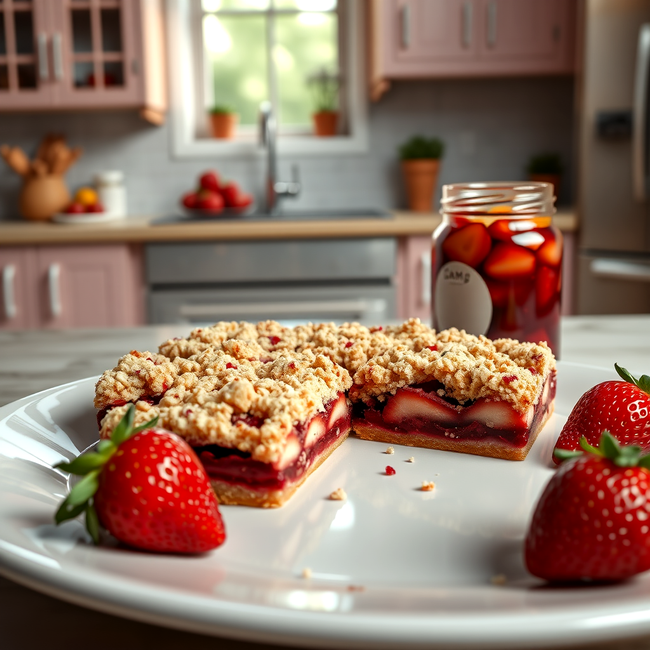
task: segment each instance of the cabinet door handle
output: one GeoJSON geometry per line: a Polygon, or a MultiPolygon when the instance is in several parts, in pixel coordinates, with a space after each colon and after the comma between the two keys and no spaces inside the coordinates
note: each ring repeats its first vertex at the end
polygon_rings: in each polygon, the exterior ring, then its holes
{"type": "Polygon", "coordinates": [[[464,48],[468,48],[471,47],[473,26],[473,6],[472,2],[464,2],[462,9],[462,43],[464,48]]]}
{"type": "Polygon", "coordinates": [[[15,296],[15,272],[16,270],[14,265],[9,264],[3,267],[2,278],[4,305],[4,311],[5,317],[9,320],[14,319],[17,315],[17,308],[15,296]]]}
{"type": "Polygon", "coordinates": [[[410,7],[408,4],[404,4],[401,9],[401,43],[403,49],[409,49],[411,41],[410,34],[410,7]]]}
{"type": "Polygon", "coordinates": [[[63,80],[63,68],[62,45],[62,39],[61,34],[55,33],[52,38],[53,56],[53,62],[55,79],[59,81],[63,80]]]}
{"type": "Polygon", "coordinates": [[[497,3],[493,1],[488,4],[487,11],[487,46],[491,48],[495,47],[497,38],[497,3]]]}
{"type": "Polygon", "coordinates": [[[428,306],[431,302],[431,252],[422,252],[420,259],[421,280],[420,284],[421,292],[420,301],[422,306],[428,306]]]}
{"type": "Polygon", "coordinates": [[[50,312],[53,317],[60,317],[62,313],[62,306],[60,286],[60,281],[61,269],[59,263],[52,263],[48,269],[48,286],[49,292],[50,312]]]}
{"type": "Polygon", "coordinates": [[[47,46],[47,35],[43,32],[39,33],[37,38],[38,58],[39,77],[41,81],[47,81],[49,77],[49,66],[47,46]]]}
{"type": "Polygon", "coordinates": [[[375,300],[353,299],[343,300],[290,302],[251,303],[235,303],[185,304],[180,306],[179,314],[184,317],[230,317],[242,315],[254,315],[271,311],[279,317],[288,318],[307,312],[315,314],[341,314],[354,313],[360,318],[379,309],[385,308],[385,300],[375,300]]]}
{"type": "Polygon", "coordinates": [[[634,93],[633,128],[632,154],[633,158],[633,183],[635,199],[640,202],[645,202],[648,197],[647,143],[646,145],[648,122],[647,107],[647,97],[649,85],[650,69],[650,23],[641,25],[638,37],[634,93]]]}
{"type": "Polygon", "coordinates": [[[650,282],[650,265],[623,260],[617,260],[598,258],[591,261],[590,268],[592,274],[599,277],[633,281],[650,282]]]}

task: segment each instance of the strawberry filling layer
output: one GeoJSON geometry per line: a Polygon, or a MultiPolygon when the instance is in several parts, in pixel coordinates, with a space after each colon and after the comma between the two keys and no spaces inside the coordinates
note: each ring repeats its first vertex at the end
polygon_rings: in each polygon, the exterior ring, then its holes
{"type": "Polygon", "coordinates": [[[531,431],[536,431],[546,417],[555,396],[556,388],[556,376],[554,371],[546,381],[538,402],[523,413],[516,412],[507,402],[482,399],[463,405],[439,395],[441,386],[433,383],[417,386],[400,388],[382,407],[366,408],[354,415],[353,428],[356,422],[395,434],[415,434],[450,439],[473,440],[495,440],[512,447],[521,448],[526,446],[531,431]]]}
{"type": "MultiPolygon", "coordinates": [[[[338,397],[327,404],[324,412],[318,414],[308,421],[297,425],[288,437],[287,444],[281,457],[273,465],[251,459],[250,454],[234,449],[213,445],[194,447],[209,476],[213,480],[242,485],[255,490],[281,490],[299,481],[318,459],[329,451],[339,438],[349,432],[351,423],[351,414],[344,394],[342,392],[338,397]]],[[[258,426],[263,423],[245,415],[245,419],[249,424],[258,426]]]]}

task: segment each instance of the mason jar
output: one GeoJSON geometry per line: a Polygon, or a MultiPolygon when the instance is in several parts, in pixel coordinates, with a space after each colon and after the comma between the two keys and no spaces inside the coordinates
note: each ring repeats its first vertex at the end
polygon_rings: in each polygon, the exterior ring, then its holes
{"type": "Polygon", "coordinates": [[[559,324],[562,277],[562,234],[552,223],[554,208],[553,186],[549,183],[527,182],[495,182],[485,183],[452,184],[443,186],[441,208],[442,222],[433,234],[432,293],[433,325],[437,330],[455,327],[476,335],[485,335],[490,338],[509,338],[534,342],[546,341],[557,356],[559,352],[559,324]]]}

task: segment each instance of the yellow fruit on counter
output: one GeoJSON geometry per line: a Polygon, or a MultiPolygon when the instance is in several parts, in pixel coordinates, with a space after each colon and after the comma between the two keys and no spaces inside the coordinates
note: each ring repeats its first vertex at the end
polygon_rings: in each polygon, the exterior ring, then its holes
{"type": "Polygon", "coordinates": [[[99,200],[97,192],[93,188],[89,187],[83,187],[78,189],[75,195],[75,202],[79,203],[85,206],[89,206],[97,204],[99,200]]]}

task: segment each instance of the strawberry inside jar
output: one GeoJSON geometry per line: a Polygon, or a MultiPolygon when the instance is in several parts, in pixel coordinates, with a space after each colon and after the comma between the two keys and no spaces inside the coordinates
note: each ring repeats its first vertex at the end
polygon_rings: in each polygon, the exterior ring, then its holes
{"type": "Polygon", "coordinates": [[[546,341],[557,357],[559,350],[559,323],[562,274],[562,234],[552,223],[554,208],[553,185],[546,183],[479,183],[444,185],[442,201],[442,222],[435,232],[432,254],[432,291],[433,325],[436,329],[459,328],[475,335],[484,335],[494,339],[504,337],[533,342],[546,341]]]}

